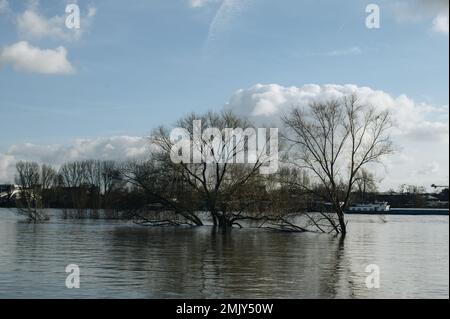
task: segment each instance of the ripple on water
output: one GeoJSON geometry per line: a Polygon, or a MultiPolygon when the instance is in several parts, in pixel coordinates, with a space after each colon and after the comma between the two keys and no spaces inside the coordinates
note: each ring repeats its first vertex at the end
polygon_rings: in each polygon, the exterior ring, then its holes
{"type": "Polygon", "coordinates": [[[113,221],[66,221],[55,217],[48,223],[32,224],[22,222],[8,210],[0,209],[0,298],[96,298],[100,297],[115,298],[266,298],[397,298],[449,298],[449,249],[448,216],[387,216],[386,224],[374,217],[353,215],[349,217],[349,234],[344,242],[333,236],[312,234],[290,234],[250,229],[236,230],[224,235],[214,234],[209,227],[191,229],[177,228],[149,228],[113,221]],[[369,264],[378,264],[381,272],[381,288],[368,290],[365,285],[365,267],[369,264]],[[65,267],[72,263],[79,265],[81,272],[81,289],[67,289],[65,267]]]}

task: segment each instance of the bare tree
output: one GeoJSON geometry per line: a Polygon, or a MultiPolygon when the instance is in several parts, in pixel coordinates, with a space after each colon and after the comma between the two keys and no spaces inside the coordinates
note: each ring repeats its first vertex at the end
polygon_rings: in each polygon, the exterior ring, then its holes
{"type": "Polygon", "coordinates": [[[89,191],[90,197],[90,208],[94,208],[96,209],[101,207],[102,201],[101,191],[102,173],[102,162],[95,160],[86,160],[81,162],[81,166],[84,167],[84,179],[83,183],[85,184],[89,191]]]}
{"type": "Polygon", "coordinates": [[[159,159],[153,158],[142,162],[132,161],[124,164],[122,168],[122,178],[135,187],[134,193],[141,189],[145,195],[145,202],[135,206],[134,203],[125,208],[129,211],[129,215],[135,218],[142,225],[183,225],[200,226],[204,224],[198,215],[198,211],[200,207],[198,200],[180,176],[177,171],[173,170],[169,160],[162,158],[164,154],[152,154],[159,159]],[[166,213],[149,209],[153,204],[159,204],[166,213]]]}
{"type": "MultiPolygon", "coordinates": [[[[214,225],[220,228],[228,228],[236,225],[239,220],[257,218],[249,215],[249,210],[241,209],[235,205],[243,202],[238,195],[248,191],[250,185],[256,185],[262,178],[259,173],[261,168],[270,164],[270,157],[265,156],[270,149],[271,136],[266,136],[262,138],[264,146],[258,145],[258,149],[252,149],[256,144],[256,131],[251,124],[237,117],[231,113],[216,113],[210,112],[203,115],[192,114],[178,121],[176,126],[183,131],[189,141],[187,145],[189,150],[183,155],[198,156],[198,160],[189,160],[182,156],[178,161],[172,159],[180,154],[173,150],[177,143],[171,137],[171,132],[165,128],[160,128],[152,135],[151,140],[158,148],[157,154],[153,157],[162,164],[158,164],[172,173],[182,186],[189,190],[200,202],[200,207],[204,208],[211,218],[214,225]],[[248,155],[251,148],[254,156],[248,155]],[[194,123],[198,123],[199,127],[195,127],[194,123]],[[242,160],[247,156],[247,161],[242,160]]],[[[249,197],[247,203],[252,201],[249,197]]]]}
{"type": "Polygon", "coordinates": [[[55,182],[57,173],[55,169],[51,166],[46,164],[42,164],[41,166],[40,175],[40,183],[42,187],[42,189],[47,190],[53,187],[55,182]]]}
{"type": "Polygon", "coordinates": [[[291,149],[295,151],[296,158],[290,161],[293,165],[309,171],[323,190],[322,192],[312,188],[305,187],[329,204],[336,219],[329,218],[329,222],[335,232],[345,235],[347,231],[345,216],[345,211],[349,204],[352,191],[359,171],[368,164],[379,162],[384,156],[394,152],[388,129],[392,126],[390,113],[386,111],[378,111],[372,106],[360,103],[355,96],[351,95],[341,100],[332,100],[324,102],[313,102],[306,109],[294,108],[283,120],[287,127],[285,138],[291,145],[291,149]]]}
{"type": "Polygon", "coordinates": [[[16,164],[16,170],[17,172],[15,180],[16,184],[20,185],[20,195],[17,201],[17,208],[19,213],[26,216],[31,221],[35,222],[47,219],[47,217],[40,209],[42,205],[41,203],[42,197],[42,189],[40,172],[40,168],[38,164],[34,162],[25,162],[21,161],[16,164]]]}
{"type": "Polygon", "coordinates": [[[74,162],[66,163],[62,165],[59,172],[62,178],[63,184],[66,187],[71,188],[75,188],[79,187],[84,183],[85,179],[85,174],[86,174],[85,170],[86,166],[80,161],[76,161],[74,162]]]}
{"type": "Polygon", "coordinates": [[[356,175],[355,182],[359,196],[359,200],[363,202],[366,201],[366,197],[367,193],[375,193],[377,190],[377,188],[374,174],[370,173],[367,169],[363,168],[361,168],[359,172],[356,175]]]}
{"type": "Polygon", "coordinates": [[[85,209],[89,201],[88,194],[91,185],[89,185],[88,178],[89,167],[91,162],[87,161],[75,161],[73,162],[66,163],[60,167],[59,174],[61,176],[62,186],[65,188],[66,192],[69,192],[73,208],[76,208],[80,210],[85,209]]]}
{"type": "Polygon", "coordinates": [[[100,188],[101,182],[101,162],[96,160],[85,160],[87,161],[82,161],[80,165],[83,167],[84,174],[83,178],[84,182],[90,185],[95,187],[100,188]]]}
{"type": "Polygon", "coordinates": [[[99,186],[100,190],[103,194],[105,208],[110,204],[111,196],[112,191],[117,188],[122,188],[123,184],[120,165],[113,161],[103,161],[99,162],[100,168],[99,166],[100,176],[100,182],[99,186]]]}

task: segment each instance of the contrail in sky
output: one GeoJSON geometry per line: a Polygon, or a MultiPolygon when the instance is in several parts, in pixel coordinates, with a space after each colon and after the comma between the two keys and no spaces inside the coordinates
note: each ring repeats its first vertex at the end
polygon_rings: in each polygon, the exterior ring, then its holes
{"type": "Polygon", "coordinates": [[[217,39],[220,34],[221,33],[230,29],[230,25],[237,16],[248,8],[250,4],[254,0],[223,0],[212,21],[209,28],[208,35],[204,47],[208,48],[213,41],[217,39]]]}

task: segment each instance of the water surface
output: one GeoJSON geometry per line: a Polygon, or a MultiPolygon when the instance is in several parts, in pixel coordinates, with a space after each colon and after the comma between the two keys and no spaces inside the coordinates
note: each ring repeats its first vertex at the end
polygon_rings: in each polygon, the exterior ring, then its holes
{"type": "Polygon", "coordinates": [[[284,233],[254,229],[234,229],[228,234],[216,234],[210,227],[188,228],[160,228],[144,227],[119,221],[91,220],[64,220],[54,216],[49,222],[34,224],[25,222],[9,210],[0,208],[0,298],[244,298],[449,298],[449,216],[385,216],[386,222],[375,216],[349,215],[349,233],[345,241],[331,235],[298,233],[284,233]],[[67,289],[65,285],[66,275],[65,269],[68,264],[78,264],[81,272],[80,289],[67,289]],[[374,263],[380,267],[380,288],[367,289],[365,281],[366,277],[365,267],[374,263]]]}

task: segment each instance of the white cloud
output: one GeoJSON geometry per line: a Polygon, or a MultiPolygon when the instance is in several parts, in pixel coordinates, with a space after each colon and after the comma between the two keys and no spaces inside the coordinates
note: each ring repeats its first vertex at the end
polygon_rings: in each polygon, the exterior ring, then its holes
{"type": "Polygon", "coordinates": [[[22,37],[29,38],[40,38],[44,37],[49,36],[57,38],[65,38],[66,32],[64,29],[64,17],[56,16],[50,19],[46,19],[40,15],[35,11],[31,10],[27,10],[17,17],[17,25],[19,33],[22,37]]]}
{"type": "Polygon", "coordinates": [[[405,1],[394,1],[389,3],[389,9],[394,13],[394,17],[397,22],[402,23],[413,22],[417,22],[421,21],[424,17],[423,15],[423,11],[417,10],[417,6],[414,6],[411,2],[405,1]]]}
{"type": "Polygon", "coordinates": [[[359,55],[363,52],[362,51],[359,47],[356,46],[348,48],[339,50],[335,50],[328,52],[325,53],[325,55],[330,56],[340,56],[355,55],[359,55]]]}
{"type": "Polygon", "coordinates": [[[422,175],[434,174],[439,172],[440,170],[440,165],[439,163],[435,161],[430,161],[432,162],[427,163],[421,168],[418,171],[417,169],[417,174],[422,175]]]}
{"type": "Polygon", "coordinates": [[[5,47],[0,51],[0,66],[10,64],[15,70],[29,73],[52,74],[72,74],[75,70],[71,64],[67,59],[67,51],[64,47],[60,46],[54,49],[42,49],[34,47],[24,40],[5,47]]]}
{"type": "Polygon", "coordinates": [[[431,17],[433,19],[431,29],[432,31],[448,35],[449,33],[449,0],[428,0],[406,1],[402,0],[402,1],[389,2],[389,7],[393,12],[397,20],[402,23],[407,22],[418,22],[431,17]]]}
{"type": "Polygon", "coordinates": [[[384,189],[397,186],[402,183],[411,184],[431,185],[433,183],[448,183],[449,149],[449,139],[448,106],[437,107],[416,102],[404,95],[393,97],[388,93],[354,85],[319,85],[311,84],[300,87],[285,87],[275,84],[257,84],[249,89],[237,91],[230,99],[225,108],[250,119],[261,125],[269,125],[280,127],[280,115],[285,114],[293,107],[306,107],[310,102],[342,97],[352,93],[356,94],[361,102],[368,103],[380,109],[388,109],[392,112],[396,127],[392,132],[394,142],[400,149],[396,154],[385,159],[387,172],[382,168],[378,168],[377,175],[384,180],[380,186],[384,189]],[[430,168],[429,164],[432,160],[435,164],[430,168]],[[429,173],[424,175],[425,170],[429,173]]]}
{"type": "Polygon", "coordinates": [[[15,160],[14,156],[9,155],[0,153],[0,183],[10,183],[14,181],[14,176],[13,169],[14,171],[15,160]]]}
{"type": "Polygon", "coordinates": [[[434,31],[446,34],[450,33],[449,32],[449,16],[445,14],[440,14],[433,20],[433,24],[432,28],[434,31]]]}
{"type": "Polygon", "coordinates": [[[35,3],[30,5],[28,9],[21,14],[17,16],[17,26],[19,34],[22,38],[29,39],[35,39],[50,38],[68,41],[74,41],[79,40],[82,34],[90,28],[93,18],[96,14],[96,8],[91,6],[84,17],[80,17],[80,29],[68,29],[65,24],[66,18],[65,14],[55,16],[47,18],[40,14],[38,10],[38,2],[35,3]]]}
{"type": "Polygon", "coordinates": [[[6,183],[14,181],[15,165],[19,160],[35,161],[39,163],[45,163],[50,164],[57,168],[62,164],[69,161],[90,159],[109,160],[114,160],[121,161],[131,159],[144,159],[148,155],[150,147],[148,140],[141,137],[118,136],[114,137],[76,140],[69,146],[60,145],[48,145],[24,144],[12,145],[4,154],[0,153],[0,183],[6,183]]]}
{"type": "Polygon", "coordinates": [[[307,53],[306,55],[309,56],[330,57],[351,56],[360,55],[364,52],[363,51],[359,46],[353,46],[345,48],[337,49],[336,49],[328,51],[316,52],[307,53]]]}
{"type": "Polygon", "coordinates": [[[87,17],[92,17],[96,16],[97,12],[97,8],[92,6],[91,5],[88,9],[87,17]]]}

